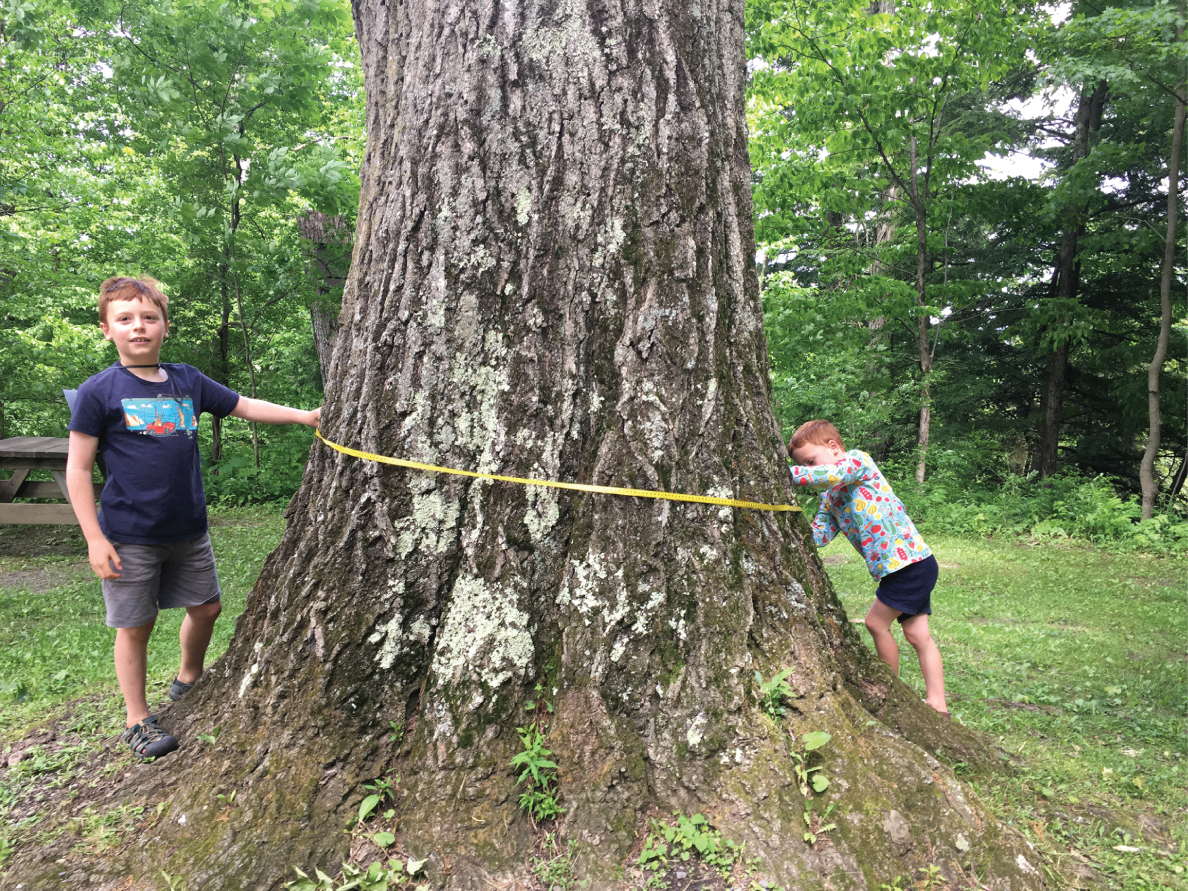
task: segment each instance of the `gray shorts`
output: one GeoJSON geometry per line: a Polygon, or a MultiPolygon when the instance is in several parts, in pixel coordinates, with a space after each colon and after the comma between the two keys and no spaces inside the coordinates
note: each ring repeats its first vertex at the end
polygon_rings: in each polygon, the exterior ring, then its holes
{"type": "Polygon", "coordinates": [[[122,562],[119,579],[101,581],[107,613],[106,626],[116,628],[130,628],[142,626],[154,621],[160,609],[190,607],[217,601],[221,596],[213,551],[208,532],[199,537],[186,541],[157,545],[148,545],[112,542],[122,562]]]}

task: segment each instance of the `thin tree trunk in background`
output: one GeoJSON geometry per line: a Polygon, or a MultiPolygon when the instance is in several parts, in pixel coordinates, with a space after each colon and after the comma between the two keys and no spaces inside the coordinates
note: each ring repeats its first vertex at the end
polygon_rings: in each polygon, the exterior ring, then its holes
{"type": "MultiPolygon", "coordinates": [[[[222,259],[220,263],[220,324],[216,332],[217,357],[212,370],[212,378],[225,386],[229,385],[230,349],[229,336],[231,312],[231,303],[229,291],[229,265],[227,261],[226,246],[224,246],[222,259]]],[[[222,460],[223,442],[223,419],[212,416],[212,439],[211,462],[216,465],[222,460]]]]}
{"type": "MultiPolygon", "coordinates": [[[[254,400],[257,396],[257,387],[253,359],[250,345],[248,328],[243,308],[242,294],[239,284],[237,272],[232,267],[232,275],[237,308],[243,340],[245,359],[249,373],[250,395],[254,400]]],[[[254,467],[259,470],[260,464],[258,426],[254,421],[250,423],[254,462],[254,467]]]]}
{"type": "MultiPolygon", "coordinates": [[[[1158,484],[1153,470],[1159,449],[1161,435],[1160,378],[1169,347],[1172,311],[1171,296],[1171,282],[1175,257],[1178,216],[1177,202],[1179,183],[1179,166],[1185,123],[1185,83],[1181,82],[1175,108],[1171,150],[1168,163],[1169,187],[1167,202],[1167,225],[1160,283],[1161,323],[1156,350],[1148,371],[1149,437],[1140,466],[1140,479],[1142,491],[1142,519],[1152,519],[1158,493],[1158,484]]],[[[1183,39],[1182,29],[1179,38],[1183,39]]]]}
{"type": "MultiPolygon", "coordinates": [[[[893,240],[898,229],[897,211],[887,209],[898,200],[899,190],[893,183],[884,194],[883,210],[876,224],[873,248],[875,256],[870,269],[871,276],[882,274],[885,265],[878,257],[879,247],[893,240]]],[[[880,366],[885,362],[881,354],[880,347],[888,336],[885,328],[886,316],[881,313],[867,320],[867,328],[870,333],[867,347],[870,353],[866,368],[867,377],[872,380],[883,370],[880,366]]],[[[879,429],[872,433],[871,441],[866,448],[878,461],[885,460],[887,451],[887,443],[884,431],[879,429]]],[[[893,4],[886,2],[874,4],[891,8],[877,11],[893,12],[893,4]]]]}
{"type": "Polygon", "coordinates": [[[1169,502],[1179,496],[1188,474],[1188,450],[1181,459],[1179,466],[1173,477],[1169,492],[1169,502]]]}
{"type": "Polygon", "coordinates": [[[343,217],[329,215],[311,210],[296,219],[302,237],[311,243],[308,273],[315,283],[315,298],[308,306],[311,319],[311,328],[318,357],[321,379],[324,387],[327,381],[334,338],[339,326],[337,315],[328,308],[339,301],[350,266],[353,240],[353,233],[343,217]]]}
{"type": "MultiPolygon", "coordinates": [[[[893,240],[898,229],[897,213],[887,210],[898,200],[899,190],[893,182],[884,193],[883,208],[875,227],[875,238],[873,248],[875,259],[872,263],[871,275],[881,274],[885,264],[878,258],[880,246],[893,240]]],[[[887,336],[885,327],[886,317],[881,313],[867,321],[867,328],[870,333],[868,344],[871,356],[867,363],[866,371],[868,378],[873,379],[882,369],[883,360],[879,349],[887,336]]],[[[866,449],[879,462],[885,461],[887,454],[887,440],[883,428],[872,432],[871,440],[866,449]]],[[[895,0],[873,0],[870,9],[872,15],[895,13],[895,0]]],[[[889,64],[895,54],[889,51],[884,57],[889,64]]]]}
{"type": "MultiPolygon", "coordinates": [[[[168,817],[150,822],[107,871],[117,877],[185,874],[189,891],[279,888],[294,865],[334,872],[352,840],[342,831],[375,778],[392,778],[396,849],[426,859],[425,882],[458,891],[518,884],[548,831],[574,856],[575,881],[597,891],[624,887],[624,866],[653,814],[703,813],[777,884],[792,888],[895,882],[932,864],[960,864],[988,887],[1038,891],[1046,884],[1036,855],[1016,832],[995,822],[934,752],[983,772],[1000,761],[992,740],[940,718],[866,649],[831,589],[802,515],[552,490],[456,476],[422,474],[348,457],[316,444],[284,533],[249,597],[228,650],[182,701],[161,710],[162,724],[186,740],[219,726],[217,745],[196,745],[123,782],[129,801],[167,801],[168,817]],[[515,728],[536,721],[557,764],[562,822],[536,827],[520,809],[512,759],[523,747],[515,728]],[[826,758],[838,823],[825,845],[806,842],[794,756],[810,729],[833,733],[826,758]],[[759,707],[755,669],[768,677],[787,665],[794,694],[782,726],[759,707]],[[234,809],[213,806],[213,792],[236,795],[234,809]]],[[[744,9],[740,0],[568,3],[355,0],[367,95],[367,142],[355,252],[329,375],[322,429],[328,438],[368,451],[468,470],[787,503],[793,497],[774,413],[757,278],[744,112],[744,9]]]]}
{"type": "Polygon", "coordinates": [[[917,307],[921,309],[917,325],[918,359],[921,377],[920,384],[920,405],[918,419],[918,461],[915,476],[917,483],[922,484],[925,479],[931,416],[930,391],[933,352],[931,348],[929,334],[930,318],[923,308],[927,306],[926,285],[927,259],[927,208],[917,179],[917,144],[914,134],[910,139],[911,185],[917,235],[916,274],[915,278],[917,307]]]}
{"type": "MultiPolygon", "coordinates": [[[[1055,474],[1059,465],[1058,451],[1069,356],[1071,344],[1067,332],[1056,331],[1041,401],[1041,416],[1037,440],[1035,467],[1041,478],[1055,474]]],[[[1071,204],[1065,209],[1061,245],[1057,258],[1052,291],[1053,297],[1072,302],[1078,296],[1080,264],[1077,258],[1079,238],[1083,231],[1085,206],[1081,204],[1071,204]]],[[[1100,127],[1108,90],[1107,84],[1103,80],[1091,90],[1087,87],[1082,89],[1074,119],[1073,166],[1088,156],[1090,135],[1100,127]]],[[[1066,320],[1053,327],[1060,328],[1067,324],[1066,320]]]]}

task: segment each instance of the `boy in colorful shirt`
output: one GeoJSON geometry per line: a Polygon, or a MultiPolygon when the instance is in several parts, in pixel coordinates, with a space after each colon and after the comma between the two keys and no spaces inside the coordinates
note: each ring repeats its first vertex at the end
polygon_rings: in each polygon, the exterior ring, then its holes
{"type": "Polygon", "coordinates": [[[941,655],[929,632],[930,597],[938,576],[938,564],[870,455],[858,450],[846,451],[836,427],[826,420],[812,420],[800,426],[789,442],[788,453],[795,464],[791,469],[794,485],[821,492],[819,509],[812,525],[816,546],[824,547],[841,531],[863,557],[878,586],[875,600],[864,621],[874,640],[879,657],[898,674],[899,649],[889,627],[897,619],[902,625],[904,636],[917,652],[926,688],[925,701],[947,719],[951,716],[946,705],[941,655]]]}
{"type": "Polygon", "coordinates": [[[159,352],[168,333],[167,299],[155,280],[118,277],[102,282],[99,300],[100,328],[117,349],[120,361],[81,384],[72,412],[66,477],[71,503],[88,544],[90,565],[102,581],[108,626],[115,628],[114,662],[127,713],[125,740],[138,758],[160,757],[178,748],[177,740],[162,729],[148,709],[146,695],[147,644],[160,608],[185,608],[180,631],[181,665],[169,691],[170,699],[181,699],[202,674],[205,655],[222,602],[209,535],[197,443],[198,416],[204,412],[266,423],[298,423],[316,427],[321,410],[303,411],[241,396],[187,365],[159,363],[159,352]],[[97,514],[91,481],[96,454],[103,456],[108,474],[97,514]]]}

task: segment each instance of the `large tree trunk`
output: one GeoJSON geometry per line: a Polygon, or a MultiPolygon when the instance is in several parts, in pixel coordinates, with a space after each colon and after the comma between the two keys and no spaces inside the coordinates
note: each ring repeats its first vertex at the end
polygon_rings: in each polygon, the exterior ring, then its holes
{"type": "Polygon", "coordinates": [[[1178,220],[1177,202],[1179,182],[1179,166],[1185,123],[1185,83],[1181,82],[1176,102],[1169,165],[1169,192],[1167,202],[1167,225],[1160,283],[1161,321],[1156,350],[1148,371],[1149,425],[1149,439],[1140,464],[1140,479],[1142,494],[1142,514],[1144,519],[1152,519],[1159,486],[1154,473],[1154,465],[1159,449],[1161,436],[1160,379],[1169,346],[1172,309],[1171,302],[1171,282],[1174,263],[1178,220]]]}
{"type": "MultiPolygon", "coordinates": [[[[1055,474],[1059,466],[1058,454],[1070,348],[1070,335],[1063,329],[1069,320],[1062,320],[1054,326],[1052,351],[1041,400],[1041,415],[1037,438],[1035,468],[1042,478],[1055,474]]],[[[1080,263],[1077,257],[1079,240],[1084,228],[1085,203],[1081,201],[1072,203],[1064,209],[1061,244],[1057,257],[1053,279],[1052,296],[1062,301],[1070,302],[1076,300],[1079,290],[1080,263]]],[[[1090,135],[1100,128],[1108,91],[1107,82],[1101,81],[1091,89],[1088,85],[1082,88],[1074,118],[1072,167],[1088,156],[1090,135]]]]}
{"type": "MultiPolygon", "coordinates": [[[[535,828],[519,807],[510,759],[521,747],[514,728],[543,713],[525,706],[543,695],[555,708],[546,735],[559,769],[562,839],[576,842],[578,872],[596,889],[626,886],[621,868],[651,813],[702,812],[785,887],[877,887],[934,863],[955,882],[962,868],[993,889],[1044,887],[1034,852],[987,816],[935,752],[980,768],[998,759],[986,739],[939,717],[874,659],[853,631],[812,549],[807,520],[797,515],[548,490],[466,478],[417,474],[344,456],[317,445],[288,513],[288,529],[255,586],[228,652],[187,697],[162,715],[187,748],[137,776],[134,792],[169,804],[120,867],[186,876],[188,890],[277,888],[292,865],[334,867],[348,844],[342,829],[373,777],[395,778],[398,845],[426,857],[430,882],[476,889],[524,875],[535,828]],[[794,777],[790,738],[817,729],[834,734],[823,756],[837,828],[814,846],[802,840],[805,800],[794,777]],[[788,665],[796,696],[780,726],[756,705],[755,669],[767,674],[788,665]],[[214,746],[193,738],[220,725],[214,746]],[[236,790],[233,808],[215,802],[236,790]],[[388,722],[405,726],[395,743],[388,722]]],[[[358,0],[355,11],[368,92],[368,138],[357,239],[322,421],[327,438],[355,447],[464,469],[788,502],[788,475],[773,410],[756,277],[743,102],[743,3],[558,4],[358,0]]]]}

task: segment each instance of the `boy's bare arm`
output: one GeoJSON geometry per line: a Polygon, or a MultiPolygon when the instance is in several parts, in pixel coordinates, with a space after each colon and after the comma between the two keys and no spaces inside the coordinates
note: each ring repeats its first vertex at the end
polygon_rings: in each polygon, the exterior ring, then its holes
{"type": "Polygon", "coordinates": [[[118,554],[99,526],[92,479],[99,438],[75,431],[70,431],[69,440],[66,479],[72,507],[88,544],[88,557],[92,568],[99,577],[105,579],[119,578],[122,565],[118,554]],[[113,562],[116,570],[112,569],[113,562]]]}
{"type": "Polygon", "coordinates": [[[236,406],[231,412],[232,416],[249,421],[272,424],[289,424],[294,423],[314,427],[318,426],[320,415],[320,407],[311,411],[302,410],[279,405],[265,401],[241,396],[236,406]]]}

